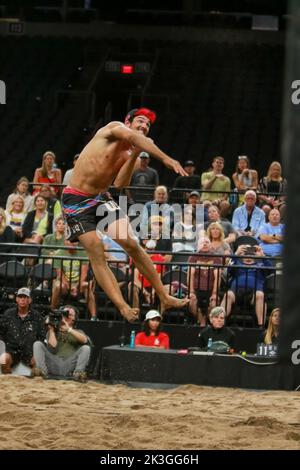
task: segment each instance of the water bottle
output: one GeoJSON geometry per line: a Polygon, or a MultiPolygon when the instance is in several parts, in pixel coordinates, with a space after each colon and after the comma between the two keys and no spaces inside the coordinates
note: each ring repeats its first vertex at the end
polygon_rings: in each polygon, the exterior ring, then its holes
{"type": "Polygon", "coordinates": [[[212,341],[213,343],[212,338],[209,338],[208,340],[207,349],[210,350],[212,345],[212,341]]]}
{"type": "Polygon", "coordinates": [[[132,330],[130,336],[130,348],[134,348],[135,346],[135,332],[136,331],[132,330]]]}

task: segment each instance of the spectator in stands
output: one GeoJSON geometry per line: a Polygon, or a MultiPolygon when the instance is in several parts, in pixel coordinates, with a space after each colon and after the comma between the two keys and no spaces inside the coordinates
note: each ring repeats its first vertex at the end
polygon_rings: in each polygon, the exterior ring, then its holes
{"type": "Polygon", "coordinates": [[[208,209],[208,221],[207,223],[206,221],[204,226],[206,231],[211,222],[218,222],[222,227],[224,231],[224,242],[229,243],[227,244],[232,244],[235,242],[236,238],[236,232],[233,227],[231,223],[227,220],[221,219],[220,215],[220,211],[218,207],[214,205],[211,205],[208,209]]]}
{"type": "Polygon", "coordinates": [[[69,249],[65,250],[62,249],[57,251],[56,256],[63,257],[65,259],[56,259],[53,264],[53,266],[57,271],[57,275],[56,280],[53,285],[51,304],[51,308],[56,308],[59,306],[61,295],[69,295],[73,298],[78,298],[79,294],[83,294],[87,302],[92,321],[97,319],[97,313],[95,300],[93,290],[93,283],[87,280],[88,276],[88,264],[86,252],[84,250],[77,252],[78,242],[71,242],[67,240],[64,240],[64,245],[69,249]]]}
{"type": "Polygon", "coordinates": [[[257,199],[255,191],[249,190],[245,194],[245,203],[241,206],[235,209],[232,220],[232,224],[234,228],[238,233],[239,236],[244,235],[248,235],[256,238],[258,233],[261,227],[265,222],[265,213],[261,209],[256,206],[256,201],[257,199]]]}
{"type": "Polygon", "coordinates": [[[222,217],[227,217],[230,211],[229,194],[227,193],[223,193],[224,190],[230,192],[231,188],[231,183],[229,178],[222,173],[224,166],[224,158],[221,156],[215,156],[212,162],[212,170],[201,174],[201,180],[202,188],[206,191],[218,191],[217,193],[213,192],[204,192],[202,195],[202,200],[203,202],[207,200],[218,206],[220,210],[222,217]]]}
{"type": "Polygon", "coordinates": [[[208,221],[208,207],[207,207],[201,203],[201,197],[199,192],[197,191],[192,191],[188,196],[187,194],[186,204],[191,205],[195,211],[197,218],[202,219],[203,217],[204,222],[208,221]]]}
{"type": "Polygon", "coordinates": [[[28,190],[29,186],[29,180],[25,177],[21,177],[17,182],[16,187],[13,192],[13,193],[9,195],[6,204],[6,210],[10,210],[11,208],[12,199],[17,195],[21,196],[24,200],[25,201],[24,208],[24,209],[26,213],[33,209],[34,199],[32,195],[30,194],[28,190]]]}
{"type": "Polygon", "coordinates": [[[60,309],[62,312],[62,319],[57,329],[48,320],[47,345],[40,341],[36,341],[33,346],[34,356],[36,366],[32,371],[32,377],[40,376],[46,378],[51,375],[63,377],[67,377],[72,376],[74,380],[83,383],[87,381],[87,368],[89,361],[91,351],[90,340],[86,334],[81,330],[75,328],[74,324],[78,315],[77,309],[71,305],[66,305],[60,309]]]}
{"type": "Polygon", "coordinates": [[[226,313],[223,307],[219,306],[212,309],[209,315],[210,325],[207,326],[199,333],[198,342],[200,348],[207,348],[209,339],[213,342],[220,341],[227,343],[229,347],[233,349],[235,345],[235,335],[233,331],[229,328],[225,326],[226,313]]]}
{"type": "Polygon", "coordinates": [[[50,215],[55,219],[56,219],[60,216],[62,216],[62,210],[60,201],[54,196],[50,186],[44,185],[41,189],[39,193],[39,195],[44,197],[46,199],[47,203],[47,210],[50,215]]]}
{"type": "MultiPolygon", "coordinates": [[[[55,154],[51,151],[47,151],[43,154],[42,163],[42,167],[35,170],[33,182],[36,183],[60,184],[62,180],[61,170],[55,167],[55,162],[56,158],[55,154]]],[[[55,186],[50,186],[54,196],[60,192],[60,188],[55,186]]],[[[34,188],[34,195],[38,194],[41,188],[41,185],[36,185],[32,188],[34,188]]]]}
{"type": "Polygon", "coordinates": [[[267,176],[263,177],[259,182],[258,188],[259,192],[266,193],[269,194],[259,195],[260,204],[265,213],[268,214],[272,208],[278,208],[283,216],[284,215],[286,194],[287,190],[287,181],[282,175],[282,170],[281,165],[278,161],[273,161],[269,167],[267,174],[267,176]]]}
{"type": "MultiPolygon", "coordinates": [[[[195,172],[196,167],[194,161],[190,160],[188,160],[184,163],[183,167],[186,172],[189,175],[185,176],[178,176],[175,181],[173,186],[174,188],[185,189],[194,189],[196,190],[200,188],[200,177],[197,173],[196,175],[195,172]]],[[[189,194],[185,192],[186,196],[189,194]]]]}
{"type": "Polygon", "coordinates": [[[161,332],[161,320],[162,318],[159,312],[155,310],[151,310],[147,312],[143,326],[144,331],[137,334],[135,340],[135,347],[149,347],[159,349],[169,349],[169,336],[165,333],[161,332]]]}
{"type": "Polygon", "coordinates": [[[11,209],[6,211],[6,223],[14,230],[15,234],[15,238],[16,242],[21,242],[23,238],[22,226],[26,216],[26,213],[24,209],[24,205],[25,203],[23,197],[16,194],[11,200],[11,209]]]}
{"type": "Polygon", "coordinates": [[[144,207],[141,215],[140,232],[140,239],[147,239],[148,235],[149,219],[153,216],[162,216],[164,220],[164,237],[170,238],[174,225],[174,211],[171,205],[168,204],[168,191],[166,186],[157,186],[154,192],[154,199],[146,203],[144,207]]]}
{"type": "Polygon", "coordinates": [[[192,206],[188,204],[184,209],[182,217],[182,221],[179,221],[175,223],[173,234],[173,251],[176,252],[184,251],[195,252],[197,248],[197,244],[198,236],[200,231],[204,227],[200,224],[196,225],[196,213],[192,206]]]}
{"type": "Polygon", "coordinates": [[[215,307],[218,299],[218,293],[221,280],[221,275],[214,266],[222,264],[222,258],[214,256],[209,238],[205,236],[199,239],[197,252],[189,258],[188,262],[198,264],[200,265],[190,267],[188,283],[190,287],[190,310],[197,320],[201,327],[206,325],[206,312],[210,310],[210,308],[215,307]]]}
{"type": "Polygon", "coordinates": [[[73,171],[73,169],[75,166],[78,159],[80,155],[81,154],[76,154],[73,159],[73,168],[71,169],[67,170],[64,176],[63,180],[63,184],[67,186],[69,184],[73,171]]]}
{"type": "Polygon", "coordinates": [[[230,282],[229,290],[224,296],[221,305],[225,308],[228,317],[231,313],[233,304],[237,301],[237,296],[240,298],[249,298],[251,305],[255,304],[255,310],[259,327],[262,327],[264,323],[264,313],[266,312],[266,308],[264,300],[264,286],[266,274],[265,270],[262,268],[272,266],[271,262],[267,259],[263,258],[265,256],[263,251],[260,246],[255,246],[255,250],[253,254],[251,250],[251,257],[246,256],[250,254],[248,245],[240,245],[235,254],[238,256],[242,256],[242,258],[234,258],[232,261],[232,265],[238,267],[231,270],[232,279],[230,282]],[[254,256],[262,257],[262,259],[256,260],[254,256]]]}
{"type": "MultiPolygon", "coordinates": [[[[167,226],[164,231],[164,223],[165,221],[163,217],[156,215],[150,217],[149,222],[149,226],[148,233],[150,234],[149,239],[155,242],[155,251],[164,252],[172,252],[172,244],[171,237],[163,237],[164,234],[168,235],[169,225],[167,221],[167,226]]],[[[171,262],[172,258],[172,254],[163,254],[164,260],[166,262],[171,262]]]]}
{"type": "Polygon", "coordinates": [[[222,256],[231,254],[231,249],[229,245],[229,244],[224,241],[224,232],[223,228],[221,224],[217,222],[214,222],[210,223],[207,229],[207,235],[211,243],[211,249],[214,254],[222,255],[222,256]]]}
{"type": "Polygon", "coordinates": [[[0,320],[0,337],[4,342],[6,351],[4,355],[1,359],[1,369],[3,374],[10,374],[12,371],[12,367],[16,365],[20,362],[29,367],[33,367],[34,363],[33,356],[33,345],[36,340],[44,341],[46,333],[43,317],[36,311],[31,308],[31,298],[29,288],[23,287],[18,290],[16,297],[16,306],[6,310],[0,320]]]}
{"type": "Polygon", "coordinates": [[[49,214],[47,210],[47,199],[43,196],[37,195],[35,198],[35,210],[30,211],[27,215],[24,221],[22,228],[24,238],[23,242],[30,244],[41,244],[45,235],[52,233],[53,215],[49,214]]]}
{"type": "MultiPolygon", "coordinates": [[[[15,243],[15,233],[11,227],[6,224],[6,214],[4,209],[0,207],[0,249],[0,253],[10,253],[14,252],[14,248],[10,246],[1,245],[2,244],[6,244],[15,243]]],[[[3,257],[0,256],[0,261],[2,262],[9,261],[10,258],[5,256],[3,257]]]]}
{"type": "MultiPolygon", "coordinates": [[[[249,158],[245,155],[240,155],[237,159],[235,170],[232,177],[236,191],[246,191],[249,189],[253,189],[253,191],[257,190],[258,178],[256,170],[251,170],[250,165],[249,158]]],[[[238,205],[241,205],[244,201],[244,197],[241,193],[238,197],[238,205]]]]}
{"type": "MultiPolygon", "coordinates": [[[[132,305],[133,303],[133,308],[139,308],[140,298],[142,294],[142,299],[148,304],[153,304],[154,302],[155,292],[152,286],[148,280],[135,268],[133,274],[134,280],[134,284],[129,283],[128,288],[129,297],[133,296],[132,305]]],[[[165,270],[164,261],[165,263],[165,257],[159,253],[155,253],[151,254],[151,251],[156,251],[157,241],[151,238],[147,240],[142,240],[142,246],[146,249],[149,256],[159,276],[161,277],[165,270]]]]}
{"type": "Polygon", "coordinates": [[[264,252],[268,256],[281,256],[283,248],[284,224],[280,224],[280,211],[275,208],[270,211],[268,216],[269,222],[262,224],[257,235],[260,241],[260,245],[264,252]]]}
{"type": "MultiPolygon", "coordinates": [[[[65,224],[64,220],[62,216],[57,217],[54,222],[55,228],[55,230],[53,234],[49,234],[45,236],[43,241],[43,245],[50,245],[57,248],[43,248],[41,254],[45,256],[52,256],[56,255],[58,250],[63,246],[64,246],[64,236],[65,224]]],[[[52,260],[49,261],[52,262],[52,260]]]]}
{"type": "MultiPolygon", "coordinates": [[[[130,182],[130,186],[140,186],[142,189],[146,186],[159,186],[159,176],[157,171],[153,168],[149,167],[150,157],[149,153],[145,152],[141,152],[139,155],[140,161],[140,167],[132,173],[132,177],[130,182]]],[[[135,202],[135,197],[137,192],[133,190],[126,190],[127,195],[129,200],[129,203],[132,204],[135,202]]]]}
{"type": "Polygon", "coordinates": [[[274,308],[271,313],[269,318],[267,330],[264,333],[263,338],[263,342],[266,344],[278,345],[279,341],[280,318],[280,309],[278,308],[274,308]]]}

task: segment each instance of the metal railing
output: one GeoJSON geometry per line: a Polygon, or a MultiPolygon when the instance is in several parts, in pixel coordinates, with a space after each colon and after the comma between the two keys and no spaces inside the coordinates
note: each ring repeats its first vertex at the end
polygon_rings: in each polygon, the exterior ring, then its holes
{"type": "MultiPolygon", "coordinates": [[[[63,256],[42,254],[42,250],[59,247],[50,245],[36,245],[8,244],[0,243],[0,311],[4,310],[14,303],[16,290],[27,285],[32,291],[33,304],[39,311],[45,311],[65,303],[74,303],[79,309],[82,317],[87,319],[96,314],[99,319],[119,320],[122,318],[116,308],[96,281],[87,257],[81,255],[83,249],[78,247],[72,257],[67,253],[63,256]],[[8,253],[2,252],[5,248],[13,250],[8,253]],[[28,248],[33,250],[28,253],[28,248]]],[[[241,289],[237,288],[236,300],[232,316],[233,321],[244,326],[245,322],[255,325],[255,313],[258,300],[255,295],[262,276],[264,280],[264,288],[263,312],[264,324],[268,312],[278,305],[279,290],[282,262],[281,258],[261,258],[247,254],[247,258],[255,258],[258,262],[264,259],[271,261],[271,266],[231,265],[232,260],[241,258],[235,255],[227,256],[223,255],[201,254],[199,263],[191,262],[190,257],[196,257],[197,253],[181,252],[176,254],[176,258],[182,256],[183,261],[154,261],[157,270],[167,293],[179,298],[187,297],[191,300],[194,292],[201,310],[207,315],[212,305],[210,299],[213,289],[213,282],[217,285],[215,305],[220,305],[222,301],[227,309],[227,293],[238,269],[244,269],[246,280],[241,289]],[[191,285],[191,275],[193,269],[198,284],[191,285]],[[254,284],[250,283],[254,273],[255,279],[254,284]]],[[[127,302],[132,305],[136,301],[141,313],[141,320],[147,309],[159,307],[159,300],[153,289],[142,275],[137,276],[135,265],[125,260],[116,260],[107,261],[117,280],[122,293],[127,302]]],[[[165,313],[165,321],[174,322],[195,323],[197,319],[191,305],[195,301],[190,301],[190,306],[165,313]]],[[[151,252],[150,256],[154,254],[173,255],[172,252],[151,252]]],[[[68,250],[68,246],[58,248],[68,250]]],[[[119,251],[114,249],[111,254],[119,251]]]]}

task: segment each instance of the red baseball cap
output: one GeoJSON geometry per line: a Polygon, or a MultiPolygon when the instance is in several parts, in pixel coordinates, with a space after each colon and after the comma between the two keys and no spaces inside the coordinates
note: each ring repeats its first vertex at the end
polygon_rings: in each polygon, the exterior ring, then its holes
{"type": "Polygon", "coordinates": [[[154,123],[156,119],[156,113],[148,108],[142,107],[143,108],[139,108],[133,109],[127,113],[125,120],[126,121],[127,120],[131,121],[135,118],[134,117],[142,115],[143,116],[147,117],[150,121],[151,124],[155,124],[154,123]]]}

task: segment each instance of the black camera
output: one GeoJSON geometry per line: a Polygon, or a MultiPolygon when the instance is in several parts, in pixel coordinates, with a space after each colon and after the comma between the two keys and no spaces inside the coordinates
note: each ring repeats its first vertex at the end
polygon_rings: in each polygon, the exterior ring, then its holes
{"type": "Polygon", "coordinates": [[[63,317],[68,318],[70,312],[66,309],[54,309],[50,311],[45,320],[46,325],[50,325],[57,331],[58,331],[63,317]]]}
{"type": "Polygon", "coordinates": [[[255,255],[256,253],[256,248],[255,246],[247,245],[245,252],[245,254],[250,255],[255,255]]]}

